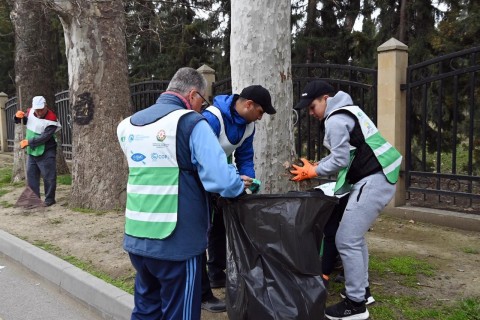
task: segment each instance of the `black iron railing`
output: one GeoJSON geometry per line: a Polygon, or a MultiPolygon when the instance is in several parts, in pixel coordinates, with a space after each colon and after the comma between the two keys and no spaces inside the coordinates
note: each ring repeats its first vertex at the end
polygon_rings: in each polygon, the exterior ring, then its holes
{"type": "Polygon", "coordinates": [[[406,188],[412,201],[422,202],[435,200],[438,207],[452,203],[465,206],[465,208],[480,207],[480,111],[478,102],[480,94],[480,46],[455,53],[439,57],[408,67],[407,72],[407,121],[405,166],[406,176],[406,188]]]}

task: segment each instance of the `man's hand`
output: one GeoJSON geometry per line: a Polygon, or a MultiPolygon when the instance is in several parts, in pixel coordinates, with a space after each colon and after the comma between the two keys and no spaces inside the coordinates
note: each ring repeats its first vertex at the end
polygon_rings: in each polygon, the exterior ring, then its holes
{"type": "Polygon", "coordinates": [[[20,141],[20,147],[23,149],[29,145],[28,140],[25,139],[25,140],[20,141]]]}
{"type": "Polygon", "coordinates": [[[25,115],[26,114],[22,111],[20,110],[16,112],[15,117],[20,118],[18,119],[22,119],[25,115]]]}
{"type": "Polygon", "coordinates": [[[310,179],[315,177],[318,176],[316,172],[315,171],[316,166],[312,165],[307,159],[303,158],[299,159],[303,162],[303,167],[292,164],[292,167],[295,169],[289,172],[295,175],[291,180],[294,181],[301,181],[306,179],[310,179]]]}
{"type": "Polygon", "coordinates": [[[244,183],[244,189],[246,189],[250,187],[253,181],[253,178],[249,177],[245,175],[242,175],[240,176],[241,178],[244,183]]]}

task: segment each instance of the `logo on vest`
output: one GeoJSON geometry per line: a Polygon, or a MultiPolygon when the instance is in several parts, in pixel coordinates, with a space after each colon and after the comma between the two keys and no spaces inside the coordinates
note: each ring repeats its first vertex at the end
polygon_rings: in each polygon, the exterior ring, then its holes
{"type": "Polygon", "coordinates": [[[140,153],[134,153],[133,155],[132,153],[131,159],[136,162],[143,162],[144,164],[146,163],[142,161],[146,158],[145,155],[144,155],[140,153]]]}
{"type": "Polygon", "coordinates": [[[151,136],[146,135],[142,135],[138,134],[137,135],[131,134],[128,136],[128,140],[130,143],[136,141],[148,140],[150,138],[151,140],[151,136]]]}
{"type": "Polygon", "coordinates": [[[164,160],[169,160],[170,158],[170,156],[166,154],[151,153],[153,154],[151,154],[151,158],[153,161],[164,160]]]}
{"type": "Polygon", "coordinates": [[[163,142],[166,138],[167,137],[166,134],[165,130],[161,129],[163,130],[161,130],[157,133],[156,137],[158,141],[163,142]]]}

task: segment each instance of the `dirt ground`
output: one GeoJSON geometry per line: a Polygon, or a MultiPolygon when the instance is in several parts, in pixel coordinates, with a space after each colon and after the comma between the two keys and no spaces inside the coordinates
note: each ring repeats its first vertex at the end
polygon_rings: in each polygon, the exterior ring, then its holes
{"type": "MultiPolygon", "coordinates": [[[[419,258],[435,266],[435,277],[421,277],[418,288],[410,289],[400,286],[394,278],[371,279],[371,286],[393,295],[412,290],[411,294],[425,297],[429,301],[454,301],[465,297],[480,296],[480,233],[470,232],[408,221],[395,219],[382,215],[376,222],[367,236],[371,255],[389,257],[401,255],[407,255],[419,258]]],[[[59,185],[57,191],[57,204],[47,208],[27,210],[13,207],[24,187],[15,188],[0,198],[0,229],[34,244],[45,243],[57,247],[64,256],[69,255],[91,264],[114,278],[133,278],[134,272],[127,255],[122,248],[122,240],[124,219],[122,212],[92,213],[82,213],[68,209],[70,186],[59,185]]],[[[0,167],[13,163],[12,154],[0,153],[0,167]]],[[[226,313],[216,314],[203,312],[202,319],[228,319],[226,313]]],[[[214,290],[217,296],[224,297],[224,290],[214,290]]]]}

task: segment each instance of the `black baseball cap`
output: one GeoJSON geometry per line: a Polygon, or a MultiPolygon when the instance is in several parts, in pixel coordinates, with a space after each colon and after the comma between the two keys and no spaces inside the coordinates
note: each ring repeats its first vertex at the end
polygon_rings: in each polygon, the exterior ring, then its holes
{"type": "Polygon", "coordinates": [[[245,99],[254,101],[256,104],[260,105],[265,113],[270,114],[274,114],[277,112],[272,105],[271,101],[271,97],[269,91],[260,85],[253,85],[251,86],[245,87],[242,91],[239,96],[245,99]]]}
{"type": "Polygon", "coordinates": [[[334,87],[327,82],[322,80],[316,80],[308,83],[307,84],[302,91],[302,93],[299,101],[294,107],[294,109],[299,110],[306,107],[310,105],[313,100],[324,95],[334,93],[335,90],[334,87]]]}

